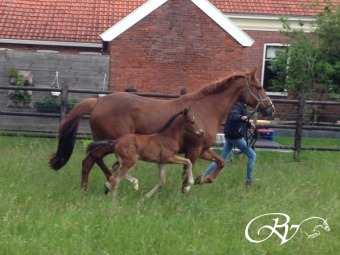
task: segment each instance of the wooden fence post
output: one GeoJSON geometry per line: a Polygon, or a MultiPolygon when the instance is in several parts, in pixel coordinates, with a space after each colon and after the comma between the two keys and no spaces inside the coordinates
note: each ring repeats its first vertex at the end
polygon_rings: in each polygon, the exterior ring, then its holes
{"type": "Polygon", "coordinates": [[[63,121],[66,117],[67,110],[68,94],[68,86],[66,82],[63,82],[62,85],[61,97],[60,108],[60,113],[61,117],[60,121],[63,122],[63,121]]]}
{"type": "Polygon", "coordinates": [[[295,134],[294,153],[294,159],[297,161],[301,160],[300,159],[301,145],[302,139],[303,123],[303,119],[305,100],[305,95],[300,93],[298,106],[297,113],[297,117],[295,134]]]}

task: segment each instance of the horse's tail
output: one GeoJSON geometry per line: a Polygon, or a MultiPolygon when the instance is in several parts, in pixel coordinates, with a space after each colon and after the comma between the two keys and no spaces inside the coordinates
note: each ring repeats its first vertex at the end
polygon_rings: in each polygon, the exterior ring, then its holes
{"type": "Polygon", "coordinates": [[[58,170],[64,166],[68,161],[73,151],[76,138],[77,132],[81,117],[88,113],[92,111],[96,104],[97,100],[96,98],[89,98],[84,100],[79,103],[74,107],[60,126],[59,130],[58,139],[58,147],[56,153],[52,155],[49,161],[50,167],[54,170],[58,170]]]}

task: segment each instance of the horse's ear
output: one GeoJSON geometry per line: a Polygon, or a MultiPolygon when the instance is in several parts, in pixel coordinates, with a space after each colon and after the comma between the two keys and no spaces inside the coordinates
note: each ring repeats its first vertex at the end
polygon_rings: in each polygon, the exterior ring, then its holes
{"type": "Polygon", "coordinates": [[[191,107],[190,106],[188,107],[183,110],[185,116],[188,112],[189,112],[191,107]]]}
{"type": "Polygon", "coordinates": [[[188,111],[189,111],[188,108],[185,108],[183,111],[184,115],[187,115],[188,111]]]}

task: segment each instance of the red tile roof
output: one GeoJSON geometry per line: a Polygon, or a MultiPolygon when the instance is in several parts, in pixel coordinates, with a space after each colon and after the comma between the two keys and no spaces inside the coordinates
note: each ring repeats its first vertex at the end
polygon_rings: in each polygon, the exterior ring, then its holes
{"type": "Polygon", "coordinates": [[[145,0],[123,0],[119,1],[105,0],[37,0],[33,1],[29,0],[0,0],[0,39],[44,40],[57,41],[80,42],[100,43],[100,34],[145,2],[145,0]]]}
{"type": "MultiPolygon", "coordinates": [[[[40,40],[72,42],[101,43],[99,35],[109,28],[124,17],[147,1],[148,0],[37,0],[33,1],[29,0],[0,0],[0,39],[40,40]]],[[[312,0],[210,0],[211,3],[224,13],[285,15],[303,16],[304,15],[314,15],[313,11],[306,9],[303,5],[308,5],[312,0]]],[[[333,3],[339,4],[340,0],[333,0],[333,3]]]]}
{"type": "MultiPolygon", "coordinates": [[[[311,8],[311,4],[316,2],[316,0],[210,0],[211,3],[215,5],[218,9],[224,13],[252,14],[271,15],[280,15],[303,16],[311,16],[315,15],[315,9],[311,8]]],[[[340,4],[340,0],[333,0],[332,2],[335,4],[340,4]]],[[[322,0],[319,3],[324,5],[322,0]]]]}

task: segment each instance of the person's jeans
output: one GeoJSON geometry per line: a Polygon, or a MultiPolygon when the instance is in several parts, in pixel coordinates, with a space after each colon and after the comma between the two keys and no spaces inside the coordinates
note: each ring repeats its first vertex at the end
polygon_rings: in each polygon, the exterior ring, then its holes
{"type": "MultiPolygon", "coordinates": [[[[242,153],[246,154],[248,158],[247,167],[247,181],[252,181],[253,177],[252,175],[255,162],[256,158],[256,154],[252,148],[248,147],[245,138],[240,138],[242,139],[237,139],[233,140],[227,139],[222,150],[221,155],[225,162],[226,161],[229,155],[232,150],[233,146],[237,147],[242,153]]],[[[217,165],[214,161],[205,171],[202,176],[207,176],[211,174],[216,168],[217,165]]]]}

